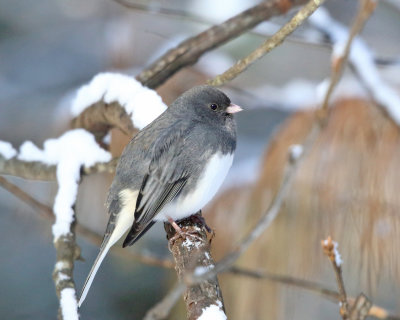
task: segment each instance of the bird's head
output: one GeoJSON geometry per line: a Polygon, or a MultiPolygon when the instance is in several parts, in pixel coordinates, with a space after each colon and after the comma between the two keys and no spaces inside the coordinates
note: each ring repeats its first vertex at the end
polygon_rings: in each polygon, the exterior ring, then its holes
{"type": "Polygon", "coordinates": [[[228,120],[233,119],[233,114],[242,111],[242,108],[237,105],[233,104],[227,95],[214,87],[205,85],[203,86],[197,86],[187,91],[176,100],[171,107],[175,108],[181,112],[185,112],[191,110],[195,119],[198,119],[206,121],[210,123],[224,123],[228,120]]]}

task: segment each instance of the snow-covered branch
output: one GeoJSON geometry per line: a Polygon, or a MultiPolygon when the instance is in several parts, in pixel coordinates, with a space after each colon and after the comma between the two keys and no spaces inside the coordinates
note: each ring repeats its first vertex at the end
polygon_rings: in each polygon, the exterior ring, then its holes
{"type": "Polygon", "coordinates": [[[80,256],[80,251],[75,242],[75,217],[73,208],[75,204],[82,167],[90,167],[98,163],[103,163],[111,160],[111,155],[97,144],[93,135],[82,129],[78,129],[69,131],[57,139],[45,140],[43,149],[40,149],[28,140],[21,146],[18,153],[10,144],[4,142],[0,143],[1,158],[6,162],[15,159],[21,163],[33,163],[45,166],[53,166],[58,184],[58,189],[53,208],[55,219],[52,229],[56,254],[56,262],[53,274],[57,295],[60,301],[59,319],[78,319],[78,313],[73,274],[74,261],[80,256]]]}
{"type": "Polygon", "coordinates": [[[80,171],[82,166],[89,167],[99,162],[106,162],[111,159],[111,155],[100,147],[95,141],[94,136],[90,133],[82,129],[77,129],[68,132],[56,139],[50,139],[44,142],[44,149],[40,149],[31,142],[27,141],[21,146],[19,154],[17,155],[18,159],[26,162],[37,161],[50,165],[56,166],[56,176],[58,185],[58,189],[53,208],[55,217],[55,221],[52,228],[55,248],[56,248],[56,262],[53,274],[57,295],[60,301],[59,319],[68,320],[78,319],[78,312],[75,288],[73,280],[73,272],[74,262],[80,255],[80,251],[75,242],[75,235],[74,228],[75,216],[73,208],[75,204],[80,178],[80,171]]]}
{"type": "Polygon", "coordinates": [[[84,128],[93,133],[96,137],[97,141],[101,141],[111,128],[115,127],[119,129],[130,137],[138,130],[143,128],[161,114],[167,107],[162,101],[161,97],[153,90],[143,86],[140,82],[129,76],[117,73],[100,73],[93,78],[90,82],[79,89],[71,107],[71,113],[75,117],[70,124],[74,128],[84,128]]]}
{"type": "MultiPolygon", "coordinates": [[[[360,36],[355,36],[349,47],[348,58],[349,62],[353,67],[363,85],[367,88],[373,99],[383,108],[396,124],[400,125],[400,96],[397,91],[393,89],[390,85],[383,80],[375,63],[373,54],[371,50],[365,42],[360,36]]],[[[349,38],[349,31],[347,27],[343,25],[330,16],[329,12],[324,8],[319,8],[310,18],[310,23],[316,28],[328,36],[333,45],[332,66],[339,73],[338,66],[345,52],[346,43],[349,38]]],[[[364,11],[367,15],[360,17],[365,21],[372,12],[376,4],[374,1],[367,1],[364,5],[364,11]]],[[[358,26],[362,27],[363,22],[359,21],[358,26]]],[[[356,34],[353,30],[350,34],[356,34]]]]}

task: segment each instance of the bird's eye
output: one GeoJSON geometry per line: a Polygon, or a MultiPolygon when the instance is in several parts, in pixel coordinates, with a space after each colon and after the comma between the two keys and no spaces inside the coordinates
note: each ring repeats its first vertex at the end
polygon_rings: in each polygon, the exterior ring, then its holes
{"type": "Polygon", "coordinates": [[[214,111],[218,109],[218,105],[214,103],[210,105],[210,108],[214,111]]]}

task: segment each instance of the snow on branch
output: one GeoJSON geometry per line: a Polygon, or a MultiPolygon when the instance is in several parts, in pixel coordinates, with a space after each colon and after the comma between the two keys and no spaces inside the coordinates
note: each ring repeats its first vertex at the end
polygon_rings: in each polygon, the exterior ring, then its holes
{"type": "Polygon", "coordinates": [[[58,189],[53,208],[55,216],[55,222],[52,228],[54,243],[56,250],[56,262],[53,274],[56,290],[60,303],[59,318],[66,320],[74,320],[79,318],[77,304],[74,282],[73,281],[73,270],[74,262],[80,255],[80,251],[75,242],[74,225],[75,217],[73,207],[75,204],[80,179],[81,169],[84,166],[89,167],[101,162],[106,162],[111,159],[111,155],[97,144],[93,135],[82,129],[76,129],[67,132],[57,139],[50,139],[45,141],[42,149],[40,149],[30,141],[25,142],[20,148],[20,152],[17,156],[18,160],[29,162],[35,161],[48,165],[56,166],[56,176],[58,184],[58,189]]]}
{"type": "Polygon", "coordinates": [[[116,73],[100,73],[93,78],[90,82],[79,89],[71,107],[71,114],[76,117],[71,121],[71,128],[83,128],[95,135],[96,141],[100,143],[109,132],[111,128],[118,128],[124,133],[131,137],[139,130],[143,128],[161,114],[167,107],[162,101],[160,96],[153,90],[143,86],[140,82],[129,76],[116,73]]]}
{"type": "Polygon", "coordinates": [[[12,147],[11,143],[5,141],[1,141],[0,139],[0,155],[4,157],[7,161],[8,160],[12,158],[17,154],[16,150],[12,147]]]}
{"type": "MultiPolygon", "coordinates": [[[[368,46],[360,36],[356,36],[352,42],[349,54],[349,61],[356,71],[360,79],[371,94],[374,100],[386,110],[390,117],[394,120],[396,124],[400,125],[400,95],[388,84],[381,77],[375,64],[373,54],[368,46]]],[[[333,68],[335,68],[339,60],[343,57],[344,51],[349,34],[348,28],[331,17],[328,11],[324,8],[320,8],[309,19],[310,23],[329,37],[333,44],[332,61],[333,68]]]]}
{"type": "Polygon", "coordinates": [[[384,319],[388,317],[386,310],[380,308],[372,305],[372,302],[362,293],[359,294],[356,299],[349,299],[346,293],[344,281],[342,273],[342,260],[338,249],[338,245],[330,236],[326,239],[321,241],[322,248],[326,256],[330,259],[335,273],[338,289],[338,296],[340,304],[340,314],[343,320],[354,319],[364,320],[369,315],[382,319],[384,319]]]}
{"type": "Polygon", "coordinates": [[[133,125],[140,130],[151,122],[168,108],[163,102],[160,96],[153,90],[143,86],[141,83],[132,77],[126,75],[115,73],[100,73],[93,78],[89,84],[85,85],[79,89],[71,107],[71,112],[73,116],[77,116],[90,106],[101,100],[106,104],[110,104],[114,102],[118,102],[120,106],[124,108],[126,112],[130,117],[133,125]]]}
{"type": "Polygon", "coordinates": [[[57,220],[53,226],[54,242],[61,236],[66,235],[70,232],[70,226],[74,219],[74,215],[72,207],[75,202],[80,178],[80,171],[82,166],[91,166],[98,162],[106,162],[111,159],[111,155],[100,147],[95,141],[94,136],[88,132],[82,129],[75,129],[66,133],[57,139],[50,139],[45,141],[43,150],[40,149],[31,142],[27,141],[20,147],[19,160],[28,161],[39,161],[49,165],[57,165],[56,174],[59,188],[56,197],[53,209],[57,220]]]}
{"type": "Polygon", "coordinates": [[[219,301],[218,300],[216,305],[211,305],[207,307],[202,310],[203,311],[198,320],[211,320],[209,319],[218,320],[226,320],[227,318],[225,313],[222,309],[222,303],[219,301]]]}

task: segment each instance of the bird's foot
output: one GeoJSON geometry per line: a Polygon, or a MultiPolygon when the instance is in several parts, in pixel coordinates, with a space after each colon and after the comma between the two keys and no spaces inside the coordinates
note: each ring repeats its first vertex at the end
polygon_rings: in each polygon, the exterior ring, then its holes
{"type": "Polygon", "coordinates": [[[213,229],[207,225],[206,221],[205,221],[204,217],[198,214],[194,214],[196,215],[192,215],[191,218],[192,219],[197,222],[204,226],[208,233],[211,234],[211,238],[210,241],[215,237],[215,233],[213,229]]]}
{"type": "Polygon", "coordinates": [[[181,238],[184,240],[189,239],[187,238],[192,238],[198,241],[203,242],[204,240],[199,236],[197,231],[193,230],[194,231],[183,231],[182,229],[172,218],[168,217],[168,220],[176,232],[174,236],[169,239],[169,248],[171,251],[171,248],[177,239],[181,238]]]}

